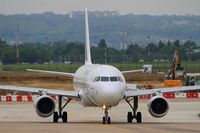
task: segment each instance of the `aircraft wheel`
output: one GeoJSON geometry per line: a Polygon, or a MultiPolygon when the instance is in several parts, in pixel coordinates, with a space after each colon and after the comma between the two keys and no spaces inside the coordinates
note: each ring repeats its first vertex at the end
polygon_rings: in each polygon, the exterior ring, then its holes
{"type": "Polygon", "coordinates": [[[109,125],[111,122],[111,118],[109,116],[107,122],[109,125]]]}
{"type": "Polygon", "coordinates": [[[67,112],[63,112],[62,118],[63,122],[63,123],[67,123],[67,112]]]}
{"type": "Polygon", "coordinates": [[[106,120],[105,116],[104,118],[103,116],[103,124],[105,124],[106,120]]]}
{"type": "Polygon", "coordinates": [[[142,121],[142,116],[141,112],[137,112],[137,114],[136,119],[137,123],[141,123],[142,121]]]}
{"type": "Polygon", "coordinates": [[[132,112],[128,112],[127,117],[127,121],[128,123],[132,123],[133,117],[132,112]]]}
{"type": "Polygon", "coordinates": [[[53,117],[53,122],[56,123],[57,123],[59,118],[58,113],[59,112],[54,112],[53,117]]]}

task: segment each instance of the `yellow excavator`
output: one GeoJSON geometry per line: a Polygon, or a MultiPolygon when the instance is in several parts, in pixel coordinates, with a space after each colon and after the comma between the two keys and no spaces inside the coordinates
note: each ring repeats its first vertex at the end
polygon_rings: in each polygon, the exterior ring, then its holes
{"type": "Polygon", "coordinates": [[[167,75],[166,74],[165,86],[181,86],[182,84],[182,82],[180,81],[182,81],[184,76],[186,73],[184,71],[183,67],[181,67],[181,62],[180,55],[178,50],[175,50],[175,53],[173,59],[171,68],[169,69],[167,75]]]}
{"type": "Polygon", "coordinates": [[[182,86],[182,85],[184,86],[195,85],[195,78],[191,76],[191,77],[186,74],[186,72],[185,72],[183,67],[181,67],[181,60],[180,55],[178,50],[175,50],[175,53],[173,59],[171,68],[169,69],[164,82],[165,86],[182,86]]]}

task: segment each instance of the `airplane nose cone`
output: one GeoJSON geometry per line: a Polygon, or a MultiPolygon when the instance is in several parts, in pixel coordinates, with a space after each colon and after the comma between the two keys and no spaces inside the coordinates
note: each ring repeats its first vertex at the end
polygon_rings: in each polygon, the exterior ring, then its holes
{"type": "Polygon", "coordinates": [[[101,105],[106,105],[115,106],[119,104],[119,103],[122,99],[124,95],[123,89],[124,90],[122,86],[115,84],[110,84],[108,85],[104,85],[100,86],[100,88],[98,90],[98,101],[99,101],[101,105]]]}

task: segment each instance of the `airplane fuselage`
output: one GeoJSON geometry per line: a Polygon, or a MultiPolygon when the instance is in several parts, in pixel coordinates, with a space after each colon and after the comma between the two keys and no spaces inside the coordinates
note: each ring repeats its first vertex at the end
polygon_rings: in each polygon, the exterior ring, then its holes
{"type": "Polygon", "coordinates": [[[81,104],[84,106],[97,107],[110,106],[115,106],[119,104],[119,103],[123,98],[126,90],[126,86],[125,79],[121,72],[116,68],[112,66],[107,65],[91,64],[87,64],[89,65],[84,65],[77,70],[75,74],[73,79],[74,87],[75,91],[79,92],[79,95],[81,99],[81,104]]]}

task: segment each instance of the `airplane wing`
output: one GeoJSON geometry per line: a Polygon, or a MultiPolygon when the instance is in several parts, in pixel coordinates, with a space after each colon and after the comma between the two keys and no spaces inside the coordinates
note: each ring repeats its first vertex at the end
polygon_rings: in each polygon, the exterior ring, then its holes
{"type": "Polygon", "coordinates": [[[156,95],[162,93],[172,92],[187,91],[200,90],[200,85],[195,85],[197,86],[183,86],[179,87],[163,88],[154,89],[146,90],[140,90],[140,89],[133,91],[126,91],[125,96],[126,98],[131,97],[145,95],[155,94],[156,95]]]}
{"type": "Polygon", "coordinates": [[[134,70],[124,71],[120,71],[124,74],[129,73],[140,72],[144,72],[144,69],[139,69],[138,70],[134,70]]]}
{"type": "Polygon", "coordinates": [[[58,90],[48,89],[42,88],[26,87],[16,86],[0,85],[0,90],[6,90],[10,91],[25,92],[34,93],[41,94],[54,95],[66,97],[75,99],[79,99],[79,95],[78,92],[72,91],[58,90]]]}
{"type": "Polygon", "coordinates": [[[58,72],[54,71],[51,71],[41,70],[31,69],[26,69],[27,71],[36,72],[42,72],[46,73],[55,74],[62,75],[70,77],[74,77],[74,73],[58,72]]]}

